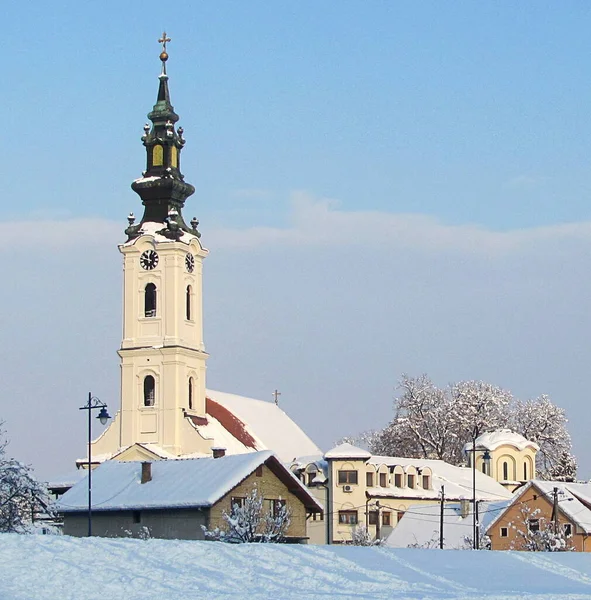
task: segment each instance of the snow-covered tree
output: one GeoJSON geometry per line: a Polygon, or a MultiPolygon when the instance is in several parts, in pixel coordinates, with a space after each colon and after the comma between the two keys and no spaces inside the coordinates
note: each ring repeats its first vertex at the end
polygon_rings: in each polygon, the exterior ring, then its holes
{"type": "Polygon", "coordinates": [[[8,457],[6,452],[7,444],[3,431],[0,431],[1,440],[0,445],[0,532],[9,532],[24,533],[29,531],[36,513],[46,509],[47,505],[45,488],[35,479],[30,468],[13,458],[8,457]]]}
{"type": "Polygon", "coordinates": [[[516,550],[538,552],[556,552],[573,551],[574,547],[571,540],[562,528],[555,531],[552,523],[540,518],[540,509],[535,509],[523,503],[520,510],[520,516],[517,521],[509,524],[511,528],[515,530],[516,538],[511,545],[511,550],[516,550]]]}
{"type": "Polygon", "coordinates": [[[352,531],[351,536],[351,540],[344,543],[357,546],[380,546],[384,545],[385,541],[383,538],[373,538],[368,530],[365,525],[359,523],[352,531]]]}
{"type": "Polygon", "coordinates": [[[223,511],[222,515],[224,526],[209,530],[202,526],[205,536],[210,539],[232,543],[249,543],[253,542],[270,543],[279,543],[284,541],[291,521],[291,513],[286,504],[283,500],[270,500],[271,505],[267,510],[264,499],[255,486],[250,494],[245,498],[241,504],[236,503],[232,505],[230,513],[223,511]]]}
{"type": "Polygon", "coordinates": [[[571,438],[567,430],[567,421],[564,410],[553,404],[545,394],[533,400],[522,401],[517,400],[514,404],[509,426],[527,439],[536,443],[541,447],[536,459],[537,476],[546,479],[565,481],[575,481],[577,466],[575,457],[571,453],[571,438]]]}
{"type": "Polygon", "coordinates": [[[537,462],[538,477],[572,480],[576,477],[576,461],[571,452],[571,441],[566,426],[567,421],[563,410],[552,403],[547,396],[524,402],[513,398],[511,393],[499,387],[480,381],[467,381],[449,385],[441,390],[427,376],[411,377],[404,375],[400,383],[401,394],[394,401],[394,417],[383,430],[359,435],[356,441],[363,443],[375,454],[419,458],[435,458],[458,464],[465,461],[464,446],[482,433],[500,428],[510,428],[540,446],[537,462]]]}

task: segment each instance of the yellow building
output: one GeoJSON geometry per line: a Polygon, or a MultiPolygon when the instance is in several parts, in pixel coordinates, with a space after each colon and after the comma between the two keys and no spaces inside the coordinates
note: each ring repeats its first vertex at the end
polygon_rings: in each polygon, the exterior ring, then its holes
{"type": "MultiPolygon", "coordinates": [[[[539,446],[535,443],[528,440],[523,436],[508,429],[501,429],[485,433],[475,439],[475,450],[476,468],[480,471],[489,475],[509,490],[513,491],[524,483],[535,478],[535,461],[539,446]]],[[[471,442],[464,447],[471,466],[474,455],[471,442]]]]}
{"type": "MultiPolygon", "coordinates": [[[[446,502],[456,502],[473,497],[472,468],[455,466],[440,460],[377,456],[345,442],[325,453],[322,460],[299,461],[292,463],[292,469],[309,488],[318,490],[316,497],[325,504],[324,523],[309,521],[309,535],[311,543],[345,543],[351,540],[352,531],[359,525],[365,525],[373,538],[386,538],[411,505],[427,505],[439,503],[443,487],[446,502]]],[[[476,501],[498,501],[510,498],[511,493],[489,476],[476,471],[476,501]]]]}

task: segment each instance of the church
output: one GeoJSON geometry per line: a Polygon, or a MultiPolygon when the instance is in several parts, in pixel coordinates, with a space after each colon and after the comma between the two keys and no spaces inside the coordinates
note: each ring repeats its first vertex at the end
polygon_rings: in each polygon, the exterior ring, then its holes
{"type": "MultiPolygon", "coordinates": [[[[184,179],[181,169],[181,157],[185,142],[183,127],[176,127],[179,118],[171,103],[166,67],[168,58],[166,45],[169,40],[164,33],[162,38],[161,69],[156,103],[148,116],[150,123],[145,125],[142,140],[146,154],[146,169],[131,185],[142,201],[143,214],[137,223],[133,213],[129,215],[125,241],[118,246],[123,258],[123,335],[119,353],[121,372],[121,407],[104,432],[91,443],[92,465],[109,460],[151,460],[216,456],[271,450],[285,463],[301,456],[322,455],[321,450],[276,404],[206,389],[206,363],[208,358],[203,339],[202,285],[203,263],[208,253],[201,240],[197,219],[193,218],[187,223],[183,214],[186,202],[196,189],[184,179]]],[[[77,460],[79,468],[87,465],[88,457],[77,460]]]]}

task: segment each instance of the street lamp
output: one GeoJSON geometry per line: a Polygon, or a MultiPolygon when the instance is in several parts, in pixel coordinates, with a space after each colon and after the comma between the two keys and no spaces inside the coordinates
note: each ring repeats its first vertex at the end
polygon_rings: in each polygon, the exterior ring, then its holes
{"type": "Polygon", "coordinates": [[[85,406],[79,408],[79,410],[84,410],[88,411],[88,535],[89,538],[92,534],[92,469],[91,454],[92,432],[91,412],[95,409],[100,409],[99,413],[97,417],[102,425],[105,425],[110,418],[111,418],[107,410],[107,405],[101,402],[97,397],[93,397],[89,391],[88,400],[85,406]]]}
{"type": "MultiPolygon", "coordinates": [[[[471,451],[472,455],[471,459],[472,467],[472,478],[473,496],[472,500],[473,506],[473,549],[479,549],[479,522],[478,507],[476,497],[476,447],[477,429],[474,429],[472,437],[472,444],[471,451]]],[[[483,473],[487,474],[488,469],[491,458],[489,451],[485,449],[482,457],[484,465],[483,473]]]]}

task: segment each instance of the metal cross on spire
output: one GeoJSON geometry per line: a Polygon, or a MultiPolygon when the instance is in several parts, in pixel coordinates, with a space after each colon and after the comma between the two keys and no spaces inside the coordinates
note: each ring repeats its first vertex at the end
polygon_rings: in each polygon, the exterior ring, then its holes
{"type": "Polygon", "coordinates": [[[166,44],[171,41],[171,38],[167,37],[167,35],[165,31],[164,31],[161,38],[159,38],[158,42],[162,44],[163,48],[162,47],[163,52],[166,52],[166,44]]]}
{"type": "Polygon", "coordinates": [[[279,396],[282,394],[276,389],[275,389],[272,395],[273,395],[275,404],[278,405],[279,400],[279,396]]]}
{"type": "Polygon", "coordinates": [[[158,39],[158,42],[162,44],[162,51],[160,55],[160,59],[162,62],[162,75],[166,75],[166,62],[168,59],[168,55],[166,49],[166,44],[172,40],[167,36],[165,31],[164,31],[161,38],[158,39]]]}

